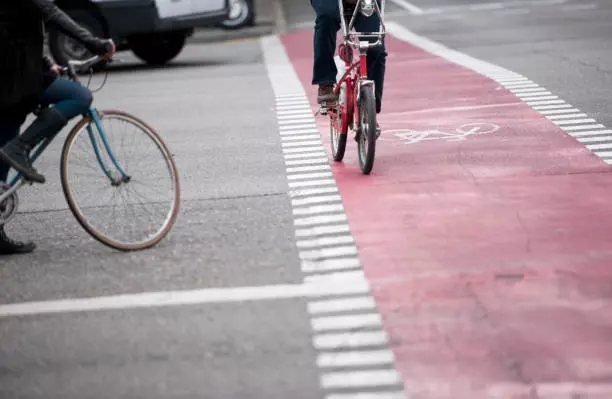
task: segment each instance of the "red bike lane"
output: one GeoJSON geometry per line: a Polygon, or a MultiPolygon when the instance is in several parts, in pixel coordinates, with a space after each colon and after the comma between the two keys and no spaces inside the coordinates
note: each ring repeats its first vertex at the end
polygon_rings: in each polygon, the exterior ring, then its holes
{"type": "MultiPolygon", "coordinates": [[[[573,398],[572,392],[588,393],[588,398],[612,398],[612,384],[606,384],[612,374],[612,344],[608,343],[612,332],[612,246],[612,179],[607,164],[496,82],[473,71],[426,52],[391,36],[388,40],[388,56],[383,112],[378,118],[383,128],[372,175],[363,177],[358,167],[356,143],[350,136],[344,163],[331,163],[366,274],[372,286],[408,394],[415,398],[573,398]]],[[[312,57],[312,31],[299,31],[282,36],[287,52],[315,108],[316,89],[311,85],[312,57]]],[[[330,156],[328,118],[318,117],[318,125],[330,156]]]]}

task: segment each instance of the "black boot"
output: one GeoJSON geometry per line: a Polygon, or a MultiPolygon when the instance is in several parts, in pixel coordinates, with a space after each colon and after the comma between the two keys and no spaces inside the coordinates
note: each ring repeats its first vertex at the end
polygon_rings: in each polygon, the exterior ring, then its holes
{"type": "Polygon", "coordinates": [[[29,159],[30,151],[46,138],[55,136],[67,123],[66,118],[58,111],[53,108],[46,108],[40,113],[38,117],[21,135],[10,141],[0,150],[0,159],[8,164],[23,175],[24,179],[40,183],[45,183],[45,177],[36,170],[32,165],[29,159]]]}
{"type": "Polygon", "coordinates": [[[19,254],[29,253],[35,250],[36,246],[33,242],[21,242],[10,239],[7,235],[5,231],[4,226],[0,226],[0,255],[4,255],[19,254]]]}

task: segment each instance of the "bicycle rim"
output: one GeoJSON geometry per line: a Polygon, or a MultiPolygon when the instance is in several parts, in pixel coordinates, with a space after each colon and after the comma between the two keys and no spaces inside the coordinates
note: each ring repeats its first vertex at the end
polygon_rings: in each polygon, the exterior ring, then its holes
{"type": "MultiPolygon", "coordinates": [[[[179,212],[180,186],[177,169],[171,154],[160,137],[149,125],[124,111],[99,111],[100,123],[117,163],[131,179],[127,182],[113,186],[98,161],[88,128],[92,119],[84,118],[69,134],[63,148],[61,162],[61,178],[64,195],[73,214],[84,229],[94,238],[105,245],[123,251],[141,250],[154,246],[168,234],[175,222],[179,212]],[[120,130],[115,127],[120,124],[125,127],[120,130]],[[155,198],[159,193],[162,198],[155,198]]],[[[113,177],[120,177],[121,173],[106,150],[96,127],[92,124],[92,130],[102,162],[113,177]]]]}
{"type": "Polygon", "coordinates": [[[358,156],[361,170],[363,174],[369,174],[373,167],[375,155],[376,135],[376,113],[374,92],[372,86],[361,86],[359,105],[359,127],[360,131],[358,143],[358,156]]]}

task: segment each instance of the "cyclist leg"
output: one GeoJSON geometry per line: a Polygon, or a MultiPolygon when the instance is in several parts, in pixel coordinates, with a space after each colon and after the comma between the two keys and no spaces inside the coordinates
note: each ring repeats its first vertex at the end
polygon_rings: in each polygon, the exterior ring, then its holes
{"type": "Polygon", "coordinates": [[[318,102],[322,103],[336,100],[332,90],[336,82],[337,68],[334,60],[334,56],[336,48],[336,39],[337,33],[340,28],[340,17],[339,6],[337,0],[311,0],[311,4],[316,14],[316,18],[314,32],[314,60],[312,85],[319,85],[318,94],[318,102]]]}
{"type": "MultiPolygon", "coordinates": [[[[20,109],[14,109],[0,114],[0,147],[19,135],[19,130],[26,118],[28,112],[20,109]]],[[[0,255],[6,255],[28,253],[33,251],[37,246],[31,242],[22,242],[11,239],[7,234],[5,230],[5,226],[0,225],[0,255]]],[[[11,166],[4,162],[0,161],[0,182],[6,182],[11,166]]]]}
{"type": "Polygon", "coordinates": [[[9,142],[0,149],[0,159],[4,161],[24,175],[27,179],[41,183],[45,183],[45,177],[33,168],[29,159],[29,153],[34,147],[47,138],[52,138],[74,117],[87,111],[92,101],[91,92],[81,85],[65,78],[55,78],[44,92],[39,102],[43,105],[56,105],[52,107],[48,107],[43,109],[36,120],[19,136],[9,142]]]}
{"type": "MultiPolygon", "coordinates": [[[[368,78],[375,82],[376,112],[380,114],[382,107],[382,102],[383,90],[386,66],[386,60],[387,54],[384,39],[382,45],[368,50],[367,60],[368,68],[368,78]]],[[[355,25],[356,30],[362,32],[378,32],[380,28],[380,18],[376,13],[370,17],[364,17],[363,15],[359,14],[356,20],[355,25]]],[[[373,38],[368,40],[371,42],[375,42],[377,40],[373,38]]],[[[380,0],[378,0],[379,5],[380,7],[380,0]]]]}

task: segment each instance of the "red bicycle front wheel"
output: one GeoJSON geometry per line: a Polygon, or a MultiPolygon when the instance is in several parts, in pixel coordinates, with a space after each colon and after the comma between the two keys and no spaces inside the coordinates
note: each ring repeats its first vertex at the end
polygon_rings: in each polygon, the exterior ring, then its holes
{"type": "Polygon", "coordinates": [[[342,161],[344,157],[346,148],[348,127],[348,119],[347,114],[348,112],[346,86],[346,82],[342,82],[340,85],[338,100],[336,107],[330,114],[330,127],[331,143],[333,159],[338,162],[342,161]]]}

